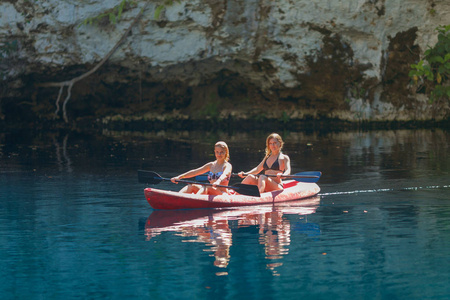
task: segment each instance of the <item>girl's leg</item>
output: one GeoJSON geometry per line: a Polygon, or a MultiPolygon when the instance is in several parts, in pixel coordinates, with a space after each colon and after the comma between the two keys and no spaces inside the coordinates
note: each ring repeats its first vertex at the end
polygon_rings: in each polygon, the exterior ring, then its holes
{"type": "Polygon", "coordinates": [[[269,177],[263,176],[260,177],[264,177],[264,179],[259,181],[258,184],[259,190],[260,188],[260,193],[265,192],[273,191],[282,189],[282,185],[276,181],[269,177]]]}
{"type": "Polygon", "coordinates": [[[208,190],[208,187],[204,186],[202,186],[194,193],[197,194],[207,194],[208,190]]]}
{"type": "Polygon", "coordinates": [[[268,177],[263,175],[260,175],[258,179],[258,185],[257,183],[260,193],[263,193],[265,191],[266,187],[266,182],[268,179],[268,177]]]}
{"type": "Polygon", "coordinates": [[[228,193],[226,188],[217,188],[213,189],[214,191],[214,195],[227,195],[228,193]]]}
{"type": "Polygon", "coordinates": [[[200,188],[200,186],[199,185],[189,184],[188,184],[179,191],[181,193],[197,193],[200,188]]]}
{"type": "Polygon", "coordinates": [[[243,179],[242,183],[244,184],[257,185],[258,185],[258,177],[252,174],[249,175],[243,179]]]}
{"type": "Polygon", "coordinates": [[[197,194],[201,194],[216,195],[220,195],[225,194],[227,193],[220,188],[208,187],[204,187],[198,191],[197,194]]]}
{"type": "Polygon", "coordinates": [[[189,193],[190,189],[190,185],[188,185],[184,187],[178,192],[183,193],[189,193]]]}

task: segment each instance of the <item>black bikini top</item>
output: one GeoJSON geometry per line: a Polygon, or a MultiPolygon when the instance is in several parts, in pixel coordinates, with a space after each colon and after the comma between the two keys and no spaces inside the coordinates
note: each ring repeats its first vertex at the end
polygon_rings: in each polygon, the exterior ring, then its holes
{"type": "Polygon", "coordinates": [[[263,166],[264,171],[270,170],[281,171],[283,171],[280,168],[279,160],[279,156],[278,154],[277,158],[273,164],[269,167],[267,164],[267,157],[265,160],[263,166]]]}

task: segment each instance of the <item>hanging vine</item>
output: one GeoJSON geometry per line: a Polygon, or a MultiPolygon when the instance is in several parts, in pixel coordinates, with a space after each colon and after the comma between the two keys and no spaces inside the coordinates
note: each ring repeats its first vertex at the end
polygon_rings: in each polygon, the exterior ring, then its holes
{"type": "MultiPolygon", "coordinates": [[[[83,74],[70,80],[59,82],[52,82],[42,83],[37,86],[42,87],[59,87],[59,92],[55,103],[56,109],[54,113],[56,119],[61,109],[65,123],[69,122],[67,115],[67,104],[71,97],[71,92],[75,83],[86,78],[98,70],[112,55],[125,40],[136,23],[140,20],[150,3],[148,0],[144,6],[136,16],[128,28],[122,35],[120,39],[101,61],[90,70],[83,74]],[[61,100],[65,87],[67,87],[67,94],[62,104],[62,108],[61,107],[61,100]]],[[[85,25],[98,24],[103,23],[105,19],[114,24],[120,19],[127,5],[132,5],[137,4],[131,0],[122,0],[120,4],[109,10],[95,17],[86,19],[81,25],[85,25]]],[[[155,12],[155,19],[159,19],[161,13],[164,8],[173,4],[174,0],[166,0],[158,6],[155,12]]]]}

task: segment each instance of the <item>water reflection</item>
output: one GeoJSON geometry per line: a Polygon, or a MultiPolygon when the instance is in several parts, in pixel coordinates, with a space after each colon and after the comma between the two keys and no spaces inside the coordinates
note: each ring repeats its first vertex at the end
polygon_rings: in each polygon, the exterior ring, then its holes
{"type": "MultiPolygon", "coordinates": [[[[430,183],[448,171],[450,160],[448,154],[450,132],[440,129],[419,129],[417,130],[390,130],[334,132],[280,132],[285,141],[284,152],[290,156],[293,173],[310,170],[320,170],[323,174],[320,184],[334,184],[340,192],[352,187],[342,186],[342,188],[335,183],[355,182],[358,188],[385,188],[388,183],[390,188],[405,187],[402,182],[396,182],[397,179],[413,179],[420,182],[430,179],[430,183]]],[[[247,170],[259,163],[264,154],[264,142],[267,132],[220,132],[190,131],[181,132],[161,131],[159,132],[105,132],[104,134],[114,139],[131,141],[140,139],[140,153],[135,153],[140,159],[138,168],[159,171],[164,175],[178,174],[181,170],[188,170],[197,166],[199,162],[206,162],[210,157],[212,144],[217,140],[225,140],[230,148],[231,161],[234,171],[247,170]]]]}
{"type": "Polygon", "coordinates": [[[58,167],[59,167],[59,171],[64,171],[64,169],[69,173],[73,172],[72,171],[72,162],[68,154],[67,149],[67,144],[69,136],[69,134],[66,134],[63,139],[62,146],[60,143],[57,138],[53,135],[53,143],[55,147],[56,156],[58,167]]]}
{"type": "MultiPolygon", "coordinates": [[[[221,268],[227,268],[231,258],[230,249],[233,244],[233,233],[243,228],[257,228],[259,237],[257,242],[264,247],[267,270],[271,270],[273,275],[279,275],[275,269],[283,265],[282,261],[283,255],[289,254],[289,246],[291,242],[291,231],[294,230],[314,237],[320,235],[320,227],[316,224],[308,223],[306,216],[315,212],[320,203],[320,196],[312,198],[273,205],[252,206],[233,209],[210,210],[206,209],[180,210],[156,210],[151,213],[145,224],[145,232],[146,240],[151,240],[165,232],[170,232],[177,236],[183,237],[182,242],[195,242],[204,243],[207,248],[203,251],[211,252],[215,259],[214,266],[221,268]],[[297,215],[302,217],[292,225],[286,215],[297,215]]],[[[216,272],[216,275],[228,275],[226,271],[216,272]]]]}
{"type": "MultiPolygon", "coordinates": [[[[264,143],[267,132],[257,131],[243,132],[173,131],[125,132],[104,131],[102,135],[81,134],[76,132],[42,133],[34,135],[26,131],[0,133],[0,172],[31,170],[43,167],[42,162],[46,163],[49,168],[48,172],[61,171],[76,172],[81,170],[104,173],[105,169],[131,172],[140,169],[151,170],[168,177],[193,168],[213,158],[211,148],[216,140],[225,140],[230,148],[231,161],[234,171],[247,170],[259,163],[264,154],[264,143]]],[[[415,185],[408,182],[407,186],[397,180],[416,180],[421,183],[441,185],[449,183],[440,181],[440,177],[446,174],[450,167],[449,144],[449,132],[442,129],[422,129],[416,130],[355,131],[343,132],[280,132],[286,143],[283,151],[290,156],[293,173],[310,170],[320,170],[323,174],[320,181],[320,185],[333,184],[333,191],[348,191],[354,187],[339,184],[352,181],[358,189],[401,188],[415,185]]]]}
{"type": "MultiPolygon", "coordinates": [[[[66,132],[36,134],[26,131],[0,134],[0,229],[1,251],[0,289],[4,299],[49,298],[182,298],[187,292],[201,299],[229,299],[239,295],[243,298],[368,299],[448,299],[450,231],[450,204],[448,195],[450,162],[448,130],[431,130],[313,133],[283,132],[287,153],[291,158],[294,172],[318,169],[324,173],[319,183],[322,189],[321,203],[294,207],[255,207],[237,210],[152,211],[143,194],[143,185],[137,183],[136,169],[148,169],[169,176],[199,165],[210,159],[211,145],[219,139],[229,141],[232,162],[235,172],[260,163],[266,133],[191,132],[139,135],[104,136],[66,132]]],[[[180,186],[162,182],[158,188],[178,190],[180,186]]]]}

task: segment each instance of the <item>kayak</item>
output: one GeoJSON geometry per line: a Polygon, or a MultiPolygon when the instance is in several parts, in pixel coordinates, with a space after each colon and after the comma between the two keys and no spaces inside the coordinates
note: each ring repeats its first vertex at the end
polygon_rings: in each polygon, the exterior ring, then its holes
{"type": "MultiPolygon", "coordinates": [[[[239,220],[240,225],[245,226],[259,222],[259,225],[264,225],[260,223],[270,223],[270,225],[281,225],[271,223],[270,220],[277,216],[290,215],[296,215],[303,216],[315,213],[320,203],[320,196],[314,196],[306,199],[296,200],[281,203],[252,206],[247,206],[230,208],[208,209],[172,210],[153,210],[149,216],[145,224],[145,235],[150,239],[164,232],[181,232],[188,229],[193,234],[192,228],[200,228],[207,229],[215,224],[219,224],[233,220],[239,220]]],[[[280,216],[277,221],[284,220],[280,216]]]]}
{"type": "Polygon", "coordinates": [[[284,189],[280,190],[262,193],[260,197],[250,196],[238,194],[214,195],[202,195],[182,193],[171,191],[148,188],[144,189],[144,193],[147,200],[151,207],[155,209],[183,209],[206,208],[216,208],[233,207],[257,205],[278,203],[308,198],[317,195],[320,191],[319,186],[315,183],[305,182],[301,182],[294,180],[289,180],[284,182],[284,189]]]}

